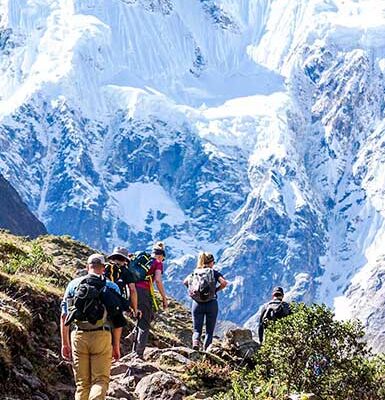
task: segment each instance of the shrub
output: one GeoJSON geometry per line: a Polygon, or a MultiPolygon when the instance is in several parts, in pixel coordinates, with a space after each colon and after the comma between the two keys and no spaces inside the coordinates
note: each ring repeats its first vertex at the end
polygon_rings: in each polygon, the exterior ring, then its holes
{"type": "Polygon", "coordinates": [[[296,304],[292,306],[293,314],[285,318],[272,323],[267,327],[264,342],[256,356],[256,368],[252,371],[245,371],[236,377],[232,384],[232,392],[222,398],[241,399],[284,399],[288,394],[310,392],[329,400],[370,400],[383,400],[385,368],[384,358],[378,357],[372,358],[364,340],[364,331],[360,323],[356,321],[349,321],[343,322],[334,320],[334,314],[325,306],[296,304]]]}
{"type": "Polygon", "coordinates": [[[215,364],[208,359],[205,359],[194,362],[186,368],[187,380],[190,384],[191,387],[198,388],[204,387],[209,388],[218,387],[225,388],[230,386],[231,380],[231,369],[227,366],[223,366],[215,364]]]}

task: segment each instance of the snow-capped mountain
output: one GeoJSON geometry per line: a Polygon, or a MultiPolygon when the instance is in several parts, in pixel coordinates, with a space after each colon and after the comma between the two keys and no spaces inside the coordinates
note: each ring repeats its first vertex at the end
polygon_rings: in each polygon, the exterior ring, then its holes
{"type": "Polygon", "coordinates": [[[380,243],[385,235],[383,181],[385,162],[384,88],[385,48],[385,2],[370,0],[86,0],[3,0],[0,4],[0,172],[11,182],[34,213],[45,223],[50,233],[69,234],[107,251],[119,243],[133,250],[149,247],[154,240],[165,240],[169,254],[165,276],[170,294],[183,299],[186,295],[181,281],[194,266],[199,249],[215,253],[219,267],[231,284],[221,297],[222,318],[254,326],[259,305],[268,299],[272,286],[283,285],[292,299],[324,302],[335,307],[337,317],[358,317],[364,322],[376,349],[385,349],[384,279],[385,255],[380,243]]]}

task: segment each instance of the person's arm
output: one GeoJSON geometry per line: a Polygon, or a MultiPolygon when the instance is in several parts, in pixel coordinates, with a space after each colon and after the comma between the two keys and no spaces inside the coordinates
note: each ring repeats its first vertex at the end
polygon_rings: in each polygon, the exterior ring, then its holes
{"type": "Polygon", "coordinates": [[[120,340],[122,332],[122,328],[121,327],[119,328],[114,328],[112,331],[112,356],[115,361],[117,361],[119,360],[121,355],[120,350],[120,340]]]}
{"type": "Polygon", "coordinates": [[[226,287],[228,283],[227,282],[223,277],[224,276],[219,276],[218,279],[219,285],[216,289],[216,293],[217,292],[225,288],[226,287]]]}
{"type": "Polygon", "coordinates": [[[61,314],[60,324],[61,342],[61,354],[63,358],[64,359],[68,361],[72,359],[71,351],[70,334],[70,328],[69,326],[65,326],[64,322],[66,318],[66,314],[61,314]]]}
{"type": "Polygon", "coordinates": [[[130,294],[130,298],[131,306],[133,310],[135,318],[136,317],[141,318],[141,312],[142,311],[138,310],[138,297],[136,288],[135,283],[129,283],[128,285],[130,294]]]}
{"type": "Polygon", "coordinates": [[[158,289],[160,294],[161,294],[163,304],[163,308],[166,309],[168,307],[168,303],[167,299],[166,294],[162,280],[162,274],[161,270],[157,269],[155,272],[155,274],[154,278],[158,289]]]}
{"type": "Polygon", "coordinates": [[[71,347],[70,334],[70,326],[65,326],[65,321],[67,316],[68,310],[67,300],[70,295],[72,288],[71,284],[67,285],[63,299],[61,303],[60,331],[61,339],[61,354],[63,358],[68,361],[71,361],[72,357],[71,347]]]}
{"type": "Polygon", "coordinates": [[[287,316],[291,314],[292,313],[291,311],[290,304],[286,302],[283,302],[283,307],[285,316],[287,316]]]}
{"type": "Polygon", "coordinates": [[[263,322],[265,311],[265,306],[263,306],[261,310],[259,321],[258,330],[258,335],[260,344],[262,344],[264,331],[264,326],[263,322]]]}

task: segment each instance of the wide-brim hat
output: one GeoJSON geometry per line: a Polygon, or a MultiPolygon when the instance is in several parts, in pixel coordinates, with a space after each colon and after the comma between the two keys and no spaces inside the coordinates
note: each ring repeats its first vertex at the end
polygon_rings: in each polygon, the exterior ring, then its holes
{"type": "Polygon", "coordinates": [[[109,259],[113,259],[114,257],[123,258],[128,261],[130,260],[130,255],[127,249],[123,247],[118,246],[114,248],[112,252],[107,258],[109,259]]]}

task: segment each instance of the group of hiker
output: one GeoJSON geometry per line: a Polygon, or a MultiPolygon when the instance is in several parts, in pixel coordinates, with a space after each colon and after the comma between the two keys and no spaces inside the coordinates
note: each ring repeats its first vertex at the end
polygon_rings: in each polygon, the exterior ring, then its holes
{"type": "MultiPolygon", "coordinates": [[[[75,400],[105,400],[109,382],[112,359],[120,360],[120,341],[123,327],[127,324],[126,313],[130,313],[133,318],[137,320],[136,331],[133,340],[133,352],[136,357],[143,359],[154,314],[159,309],[154,291],[154,282],[159,292],[164,310],[169,306],[162,280],[163,262],[166,256],[165,248],[163,242],[158,242],[153,247],[151,254],[144,252],[130,254],[125,247],[116,247],[107,258],[100,254],[92,254],[87,261],[87,274],[72,280],[67,286],[61,306],[61,352],[64,359],[72,362],[76,387],[75,400]]],[[[191,308],[193,327],[192,346],[194,350],[206,350],[212,342],[218,314],[217,292],[227,287],[227,282],[221,273],[214,268],[215,259],[212,253],[201,252],[198,257],[197,267],[183,281],[192,300],[191,308]],[[204,324],[205,328],[204,344],[201,340],[204,324]]],[[[273,299],[262,307],[258,334],[261,343],[266,321],[284,317],[290,313],[290,306],[283,301],[284,292],[281,286],[273,289],[273,299]]]]}

